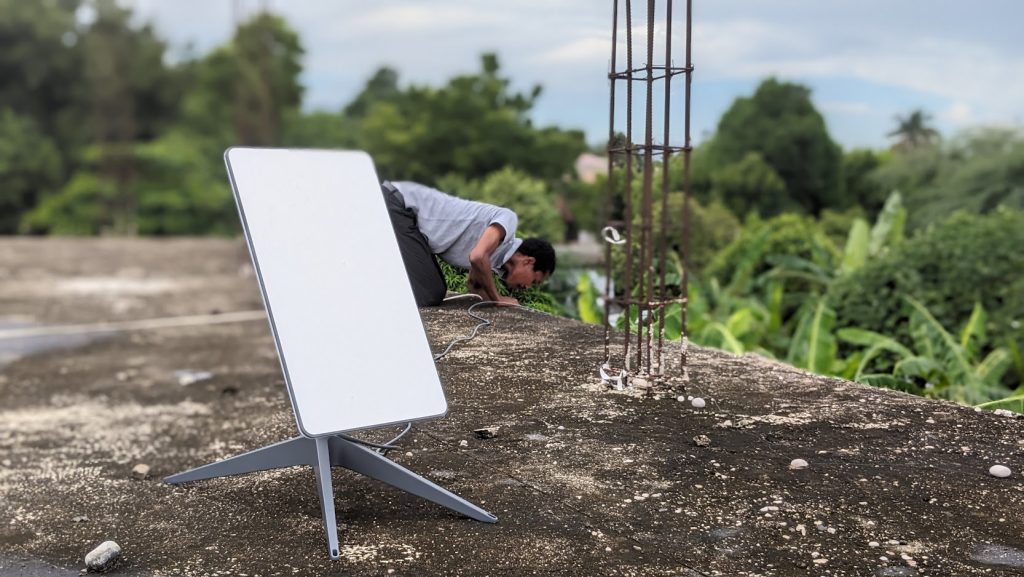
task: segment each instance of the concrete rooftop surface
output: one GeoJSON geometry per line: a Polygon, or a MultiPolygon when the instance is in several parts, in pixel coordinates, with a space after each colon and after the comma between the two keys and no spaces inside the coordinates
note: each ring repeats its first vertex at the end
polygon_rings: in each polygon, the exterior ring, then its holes
{"type": "MultiPolygon", "coordinates": [[[[501,576],[949,576],[1024,575],[1024,420],[814,375],[761,358],[692,347],[687,395],[707,399],[702,410],[674,397],[608,390],[596,376],[603,352],[603,329],[518,309],[482,309],[494,323],[437,363],[451,409],[446,418],[417,424],[388,457],[499,516],[498,524],[482,524],[372,480],[336,468],[333,478],[342,559],[330,562],[312,470],[298,467],[171,486],[161,477],[293,437],[297,431],[266,320],[68,336],[26,336],[28,328],[257,310],[262,308],[244,244],[237,240],[46,239],[0,238],[0,575],[67,576],[84,569],[83,556],[105,540],[115,540],[124,553],[111,574],[151,576],[426,575],[501,576]],[[1012,469],[1008,479],[988,475],[996,463],[1012,469]],[[480,439],[473,430],[499,426],[494,438],[480,439]],[[805,470],[790,469],[793,459],[807,460],[805,470]],[[139,464],[150,466],[149,474],[132,473],[139,464]]],[[[435,352],[476,325],[459,301],[420,312],[435,352]]],[[[345,364],[367,362],[338,352],[338,387],[374,387],[374,382],[346,382],[345,364]]],[[[404,356],[381,339],[381,376],[404,356]]],[[[380,324],[389,323],[387,303],[336,303],[340,306],[378,307],[380,324]]],[[[366,439],[386,442],[399,428],[362,432],[366,439]]],[[[355,282],[374,282],[370,271],[355,282]]]]}

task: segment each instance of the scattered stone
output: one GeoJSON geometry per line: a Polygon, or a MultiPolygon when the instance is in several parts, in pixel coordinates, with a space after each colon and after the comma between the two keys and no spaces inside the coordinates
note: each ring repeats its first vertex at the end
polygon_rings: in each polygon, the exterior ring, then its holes
{"type": "Polygon", "coordinates": [[[692,438],[696,446],[702,447],[706,447],[711,445],[711,440],[708,436],[704,435],[699,435],[692,438]]]}
{"type": "Polygon", "coordinates": [[[993,465],[989,470],[989,474],[996,477],[1003,478],[1011,476],[1011,471],[1008,467],[1001,465],[993,465]]]}
{"type": "Polygon", "coordinates": [[[868,543],[868,545],[869,547],[876,548],[880,546],[880,543],[876,541],[872,541],[868,543]]]}
{"type": "Polygon", "coordinates": [[[685,395],[680,395],[677,397],[677,401],[680,402],[685,402],[688,400],[685,395]]]}
{"type": "Polygon", "coordinates": [[[89,571],[96,572],[105,572],[111,569],[115,565],[121,554],[121,548],[115,541],[105,541],[85,556],[85,562],[89,571]]]}
{"type": "Polygon", "coordinates": [[[77,516],[72,518],[73,523],[82,523],[87,522],[90,520],[88,516],[77,516]]]}
{"type": "Polygon", "coordinates": [[[736,527],[721,527],[713,530],[708,533],[708,537],[716,541],[734,538],[739,536],[743,533],[743,529],[736,527]]]}
{"type": "Polygon", "coordinates": [[[135,466],[132,470],[133,475],[137,478],[142,479],[148,477],[150,470],[150,466],[145,464],[140,463],[135,466]]]}
{"type": "Polygon", "coordinates": [[[542,434],[536,433],[530,433],[525,435],[525,439],[529,441],[540,442],[546,442],[548,439],[548,437],[542,434]]]}
{"type": "Polygon", "coordinates": [[[197,382],[210,379],[214,376],[213,373],[206,371],[178,370],[174,372],[180,386],[187,386],[197,382]]]}
{"type": "Polygon", "coordinates": [[[696,408],[703,408],[707,405],[706,404],[703,398],[698,397],[694,397],[691,402],[691,405],[696,408]]]}
{"type": "Polygon", "coordinates": [[[467,447],[468,445],[468,441],[466,440],[460,440],[459,445],[461,447],[467,447]]]}
{"type": "Polygon", "coordinates": [[[474,430],[473,432],[478,438],[483,439],[490,439],[496,437],[501,426],[490,426],[474,430]]]}
{"type": "Polygon", "coordinates": [[[795,459],[790,462],[789,469],[794,470],[799,470],[806,469],[809,465],[807,461],[803,459],[795,459]]]}
{"type": "Polygon", "coordinates": [[[971,559],[983,564],[995,566],[1004,566],[1019,569],[1024,569],[1024,550],[1017,549],[1003,545],[989,544],[982,544],[976,546],[972,552],[971,559]]]}

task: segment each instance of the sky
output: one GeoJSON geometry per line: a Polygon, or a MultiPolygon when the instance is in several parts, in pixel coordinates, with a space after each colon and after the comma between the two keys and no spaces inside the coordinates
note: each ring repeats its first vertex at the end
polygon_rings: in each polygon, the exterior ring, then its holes
{"type": "MultiPolygon", "coordinates": [[[[692,136],[697,144],[714,132],[719,119],[737,97],[750,96],[762,79],[770,76],[808,86],[833,138],[845,148],[886,146],[896,117],[920,108],[932,116],[932,123],[946,136],[978,125],[1024,125],[1024,1],[1004,0],[693,0],[692,136]]],[[[401,84],[441,85],[454,75],[478,72],[482,52],[497,52],[503,72],[521,92],[540,84],[544,88],[532,114],[536,125],[583,129],[590,143],[604,143],[609,129],[609,69],[613,0],[373,0],[122,0],[172,44],[173,53],[184,54],[187,45],[200,54],[230,39],[236,12],[244,16],[265,5],[285,18],[300,35],[306,50],[303,79],[306,110],[339,110],[357,94],[374,71],[383,65],[397,69],[401,84]]],[[[674,0],[672,65],[685,63],[685,0],[674,0]]],[[[645,63],[646,3],[633,0],[635,66],[645,63]]],[[[670,144],[682,144],[683,80],[673,80],[670,144]]],[[[655,65],[664,63],[665,0],[657,1],[655,65]]],[[[619,70],[623,67],[625,23],[620,17],[619,70]]],[[[617,114],[622,123],[624,94],[619,92],[617,114]]],[[[635,93],[637,114],[642,114],[643,95],[635,93]]],[[[654,108],[661,110],[659,87],[654,108]]]]}

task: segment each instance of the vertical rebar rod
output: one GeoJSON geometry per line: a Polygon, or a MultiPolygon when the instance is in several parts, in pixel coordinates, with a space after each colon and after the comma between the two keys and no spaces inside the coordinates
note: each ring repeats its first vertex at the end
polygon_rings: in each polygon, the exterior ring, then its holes
{"type": "MultiPolygon", "coordinates": [[[[646,95],[645,116],[645,143],[643,163],[642,220],[641,274],[640,276],[641,290],[640,301],[650,303],[653,296],[653,285],[652,264],[653,256],[652,203],[653,171],[653,108],[654,74],[655,0],[647,0],[647,7],[646,95]]],[[[645,358],[637,366],[645,366],[648,373],[650,373],[651,361],[651,325],[653,308],[647,306],[647,317],[639,324],[638,333],[645,333],[643,351],[645,358]]]]}
{"type": "MultiPolygon", "coordinates": [[[[626,370],[629,368],[630,319],[632,311],[631,297],[633,289],[632,282],[633,265],[632,242],[633,235],[632,169],[633,154],[632,123],[633,70],[632,47],[632,27],[631,0],[625,0],[626,15],[625,13],[627,40],[627,76],[626,133],[626,157],[624,181],[625,187],[625,210],[624,218],[626,225],[626,268],[624,280],[624,293],[626,305],[626,315],[624,349],[623,357],[626,370]]],[[[640,316],[638,308],[638,331],[639,327],[640,316]]]]}
{"type": "Polygon", "coordinates": [[[687,0],[686,33],[685,111],[684,120],[684,184],[683,223],[683,248],[682,305],[681,314],[682,328],[680,370],[685,379],[687,375],[688,339],[688,300],[689,290],[688,283],[690,267],[690,188],[691,166],[691,145],[690,122],[691,86],[693,73],[692,58],[692,0],[687,0]]]}
{"type": "Polygon", "coordinates": [[[666,34],[665,61],[666,71],[664,101],[664,120],[663,143],[665,147],[662,163],[662,181],[661,190],[662,198],[660,236],[660,266],[658,300],[662,303],[658,310],[658,335],[656,356],[659,376],[664,373],[663,364],[663,350],[666,307],[665,303],[668,299],[666,292],[667,239],[669,235],[668,220],[668,199],[670,187],[670,169],[671,151],[668,145],[670,141],[671,83],[672,77],[670,73],[672,60],[672,31],[673,1],[668,0],[666,10],[666,34]]]}
{"type": "MultiPolygon", "coordinates": [[[[608,216],[604,221],[611,222],[611,216],[614,212],[614,190],[615,186],[614,173],[614,159],[615,153],[612,149],[615,143],[615,107],[616,85],[616,65],[618,14],[618,0],[613,0],[613,9],[612,44],[610,68],[609,130],[607,148],[608,161],[607,198],[605,210],[608,216]]],[[[610,317],[612,296],[611,291],[612,276],[613,272],[611,243],[605,241],[605,279],[604,302],[604,362],[610,362],[610,346],[611,324],[610,317]]]]}

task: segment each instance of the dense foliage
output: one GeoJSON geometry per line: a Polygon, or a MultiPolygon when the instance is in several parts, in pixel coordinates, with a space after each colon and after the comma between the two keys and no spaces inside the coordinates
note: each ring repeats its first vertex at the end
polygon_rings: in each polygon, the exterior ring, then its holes
{"type": "Polygon", "coordinates": [[[149,25],[138,23],[129,8],[113,0],[89,2],[93,18],[78,18],[81,1],[25,2],[0,0],[0,70],[7,81],[0,90],[0,233],[115,234],[230,234],[238,230],[220,154],[231,145],[361,148],[373,155],[382,178],[420,180],[432,185],[451,175],[483,186],[485,190],[467,190],[467,195],[501,204],[520,199],[521,186],[510,185],[508,198],[493,189],[510,183],[506,167],[535,178],[529,196],[537,232],[558,240],[562,234],[556,207],[563,176],[571,174],[573,162],[585,146],[582,132],[534,126],[529,115],[541,93],[539,85],[524,93],[512,91],[495,55],[483,54],[479,72],[455,77],[441,87],[400,85],[397,71],[380,68],[355,98],[335,111],[303,111],[302,60],[305,52],[300,37],[283,18],[263,11],[239,25],[230,41],[202,55],[171,59],[166,44],[149,25]]]}
{"type": "Polygon", "coordinates": [[[879,258],[873,259],[855,272],[837,280],[828,293],[830,302],[835,309],[841,326],[856,326],[900,339],[910,337],[909,311],[901,297],[911,296],[925,306],[944,327],[959,327],[969,319],[976,302],[991,313],[989,332],[997,342],[1011,337],[1023,342],[1024,302],[1020,295],[1024,284],[1024,213],[1003,209],[989,215],[959,213],[921,232],[879,258]]]}

